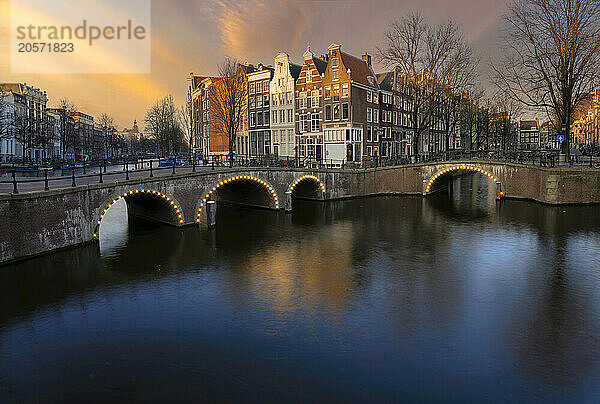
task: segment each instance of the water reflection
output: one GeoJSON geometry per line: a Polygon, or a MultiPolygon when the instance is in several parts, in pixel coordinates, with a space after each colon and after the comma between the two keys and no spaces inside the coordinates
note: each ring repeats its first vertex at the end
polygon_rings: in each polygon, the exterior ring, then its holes
{"type": "Polygon", "coordinates": [[[83,399],[92,391],[103,397],[117,389],[119,398],[190,399],[202,396],[215,399],[306,400],[318,397],[330,401],[408,400],[413,401],[528,401],[591,401],[600,395],[600,297],[600,223],[596,207],[550,207],[521,201],[505,200],[498,202],[483,177],[468,176],[456,178],[451,195],[441,193],[430,198],[390,197],[323,203],[296,201],[293,214],[219,206],[216,230],[181,229],[127,220],[125,206],[114,206],[102,222],[100,245],[73,249],[8,267],[0,271],[0,390],[14,400],[53,397],[83,399]],[[59,391],[51,386],[58,381],[52,369],[64,369],[65,375],[94,374],[59,391]],[[110,366],[95,360],[100,355],[110,366]]]}

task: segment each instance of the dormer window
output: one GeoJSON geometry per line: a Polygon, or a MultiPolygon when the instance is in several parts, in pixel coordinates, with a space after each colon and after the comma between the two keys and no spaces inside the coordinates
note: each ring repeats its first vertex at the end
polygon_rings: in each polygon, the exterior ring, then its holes
{"type": "Polygon", "coordinates": [[[372,76],[368,76],[367,79],[372,86],[375,86],[374,79],[372,76]]]}

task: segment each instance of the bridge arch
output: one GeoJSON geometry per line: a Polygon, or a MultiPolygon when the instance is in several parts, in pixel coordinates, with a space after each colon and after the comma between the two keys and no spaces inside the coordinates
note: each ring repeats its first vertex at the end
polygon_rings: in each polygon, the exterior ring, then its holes
{"type": "Polygon", "coordinates": [[[435,173],[427,182],[425,187],[424,194],[427,194],[431,192],[433,186],[439,178],[444,176],[452,172],[459,171],[465,171],[479,173],[486,176],[495,183],[499,185],[498,193],[498,197],[502,197],[504,194],[502,190],[502,186],[501,182],[495,175],[484,169],[480,167],[470,164],[460,164],[447,167],[435,173]]]}
{"type": "MultiPolygon", "coordinates": [[[[99,238],[99,228],[102,220],[111,206],[119,200],[123,199],[132,203],[134,202],[134,198],[139,199],[147,198],[156,202],[160,203],[162,207],[170,211],[170,220],[160,220],[176,225],[183,225],[184,223],[183,211],[181,208],[179,203],[173,198],[159,191],[149,188],[137,188],[115,195],[100,206],[96,222],[95,222],[92,236],[95,240],[99,238]]],[[[133,204],[128,203],[128,208],[133,204]]]]}
{"type": "Polygon", "coordinates": [[[324,185],[322,181],[314,175],[308,174],[300,177],[294,180],[294,181],[290,186],[287,191],[294,197],[301,197],[313,199],[322,199],[324,194],[326,190],[324,185]]]}
{"type": "MultiPolygon", "coordinates": [[[[202,215],[205,210],[207,201],[212,198],[216,198],[218,192],[228,185],[236,183],[238,184],[245,183],[262,188],[266,192],[269,197],[268,206],[263,206],[273,209],[279,209],[279,199],[276,192],[271,184],[268,182],[256,177],[248,175],[236,175],[220,181],[211,188],[207,190],[200,201],[196,210],[197,213],[195,222],[200,223],[202,219],[202,215]]],[[[252,206],[255,204],[247,204],[252,206]]]]}

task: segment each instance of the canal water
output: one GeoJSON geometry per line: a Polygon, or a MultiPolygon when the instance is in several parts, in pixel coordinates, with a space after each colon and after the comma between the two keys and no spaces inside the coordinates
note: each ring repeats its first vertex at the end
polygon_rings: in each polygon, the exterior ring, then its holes
{"type": "Polygon", "coordinates": [[[529,202],[508,200],[496,203],[484,177],[470,176],[456,179],[453,195],[439,194],[433,197],[382,197],[327,203],[296,202],[293,214],[219,206],[216,230],[178,229],[146,223],[128,223],[124,205],[115,205],[102,222],[100,247],[90,245],[0,268],[0,402],[55,401],[103,402],[117,400],[179,401],[456,402],[559,402],[600,403],[600,214],[597,206],[548,207],[529,202]]]}

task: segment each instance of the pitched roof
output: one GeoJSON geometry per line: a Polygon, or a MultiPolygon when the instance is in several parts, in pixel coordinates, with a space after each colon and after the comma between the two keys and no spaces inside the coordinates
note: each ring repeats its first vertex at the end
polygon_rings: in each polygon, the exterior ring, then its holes
{"type": "Polygon", "coordinates": [[[11,92],[19,94],[23,93],[22,92],[22,88],[20,83],[0,83],[0,91],[5,92],[11,92]]]}
{"type": "Polygon", "coordinates": [[[302,66],[296,65],[298,64],[289,63],[290,72],[293,78],[296,79],[299,77],[302,66]]]}
{"type": "Polygon", "coordinates": [[[375,78],[375,75],[371,69],[365,61],[356,57],[340,51],[341,58],[346,68],[350,69],[351,73],[352,80],[371,87],[379,88],[379,84],[375,78]],[[373,77],[373,82],[371,83],[368,79],[368,77],[373,77]]]}
{"type": "Polygon", "coordinates": [[[326,71],[327,67],[327,62],[319,58],[317,58],[313,56],[312,58],[313,62],[319,73],[319,74],[323,74],[326,71]]]}
{"type": "Polygon", "coordinates": [[[240,68],[244,71],[245,74],[247,74],[255,71],[257,69],[252,65],[246,65],[241,63],[237,66],[240,68]]]}
{"type": "Polygon", "coordinates": [[[379,83],[380,89],[388,91],[392,91],[393,89],[394,76],[394,72],[390,71],[391,72],[385,72],[377,74],[377,79],[379,83]]]}
{"type": "Polygon", "coordinates": [[[538,122],[534,120],[524,120],[520,121],[520,129],[523,130],[527,130],[538,129],[538,122]]]}

